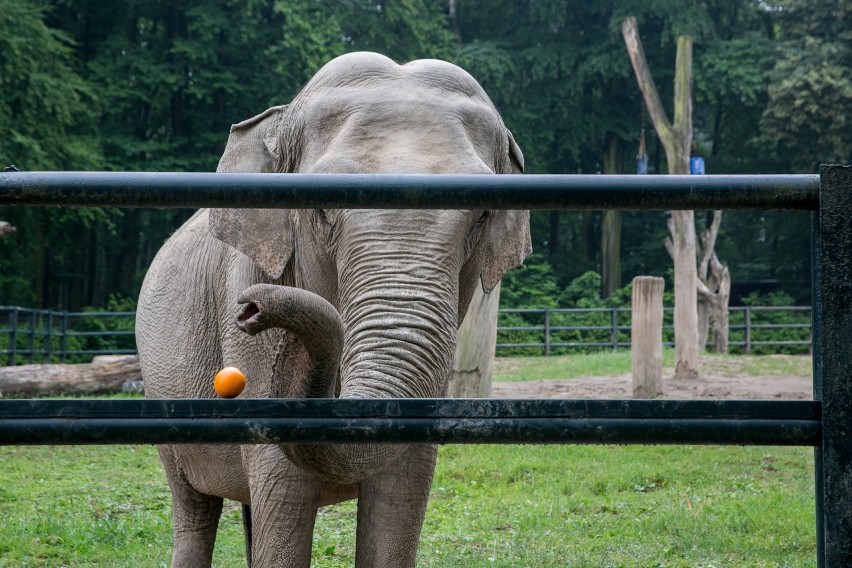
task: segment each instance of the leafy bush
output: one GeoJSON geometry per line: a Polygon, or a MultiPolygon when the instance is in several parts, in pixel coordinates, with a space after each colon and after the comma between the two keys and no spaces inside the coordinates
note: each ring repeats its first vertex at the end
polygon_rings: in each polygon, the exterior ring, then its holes
{"type": "MultiPolygon", "coordinates": [[[[501,292],[501,308],[528,309],[539,310],[544,308],[582,311],[550,311],[550,328],[551,354],[563,354],[571,352],[587,352],[612,348],[612,321],[614,308],[628,308],[615,311],[616,323],[618,327],[630,326],[631,285],[624,287],[605,300],[600,298],[601,276],[592,270],[577,277],[563,290],[558,289],[551,267],[540,256],[519,270],[509,272],[501,292]],[[548,285],[535,292],[530,292],[520,287],[526,279],[535,277],[535,282],[545,281],[548,285]]],[[[498,344],[519,343],[539,345],[524,347],[499,347],[498,354],[502,356],[540,355],[545,353],[545,312],[526,313],[502,313],[498,322],[501,327],[535,327],[539,329],[498,331],[498,344]]],[[[628,330],[618,330],[616,342],[629,344],[630,338],[628,330]]]]}

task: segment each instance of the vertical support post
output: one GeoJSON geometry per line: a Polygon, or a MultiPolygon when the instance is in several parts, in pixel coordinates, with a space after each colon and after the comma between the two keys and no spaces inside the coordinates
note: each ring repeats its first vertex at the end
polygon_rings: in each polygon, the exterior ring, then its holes
{"type": "Polygon", "coordinates": [[[51,360],[53,335],[53,311],[48,309],[46,316],[46,333],[43,354],[43,358],[42,362],[50,364],[51,360]]]}
{"type": "Polygon", "coordinates": [[[618,347],[618,308],[614,307],[611,310],[611,344],[613,352],[617,351],[618,347]]]}
{"type": "Polygon", "coordinates": [[[10,315],[10,334],[9,351],[8,364],[13,367],[16,363],[17,341],[18,315],[19,309],[15,306],[10,315]]]}
{"type": "Polygon", "coordinates": [[[36,320],[36,314],[35,310],[29,310],[29,326],[27,342],[28,353],[27,358],[29,364],[34,364],[35,344],[36,320]]]}
{"type": "Polygon", "coordinates": [[[816,454],[816,488],[818,549],[818,565],[827,568],[852,567],[852,446],[849,442],[852,437],[852,304],[852,219],[852,166],[823,166],[820,170],[820,195],[819,220],[815,236],[814,255],[816,278],[814,289],[814,399],[822,401],[823,444],[816,454]]]}
{"type": "Polygon", "coordinates": [[[745,307],[744,320],[745,328],[744,335],[745,333],[744,342],[744,354],[750,354],[751,350],[751,309],[750,305],[745,307]]]}
{"type": "Polygon", "coordinates": [[[67,356],[67,340],[68,318],[68,313],[66,310],[62,315],[60,322],[60,342],[61,362],[66,364],[67,356]]]}
{"type": "Polygon", "coordinates": [[[662,394],[662,335],[664,278],[640,276],[633,279],[632,294],[631,343],[632,369],[632,390],[634,398],[654,398],[662,394]]]}
{"type": "Polygon", "coordinates": [[[550,356],[551,346],[551,342],[550,329],[551,325],[550,316],[550,309],[546,307],[545,311],[544,330],[544,339],[545,347],[544,356],[550,356]]]}

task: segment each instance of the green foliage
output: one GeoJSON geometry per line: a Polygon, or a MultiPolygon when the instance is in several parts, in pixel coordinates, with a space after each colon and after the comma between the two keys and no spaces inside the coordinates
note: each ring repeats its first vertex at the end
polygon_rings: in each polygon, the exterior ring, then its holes
{"type": "Polygon", "coordinates": [[[776,57],[773,68],[768,75],[768,103],[762,115],[762,139],[775,150],[789,158],[793,171],[814,172],[820,163],[848,163],[852,157],[847,119],[852,113],[852,47],[852,7],[842,0],[785,0],[778,2],[779,40],[776,44],[776,57]]]}
{"type": "Polygon", "coordinates": [[[0,105],[0,158],[10,163],[14,162],[29,169],[45,170],[78,168],[89,169],[97,167],[100,161],[89,139],[82,134],[95,118],[91,108],[95,101],[94,90],[77,72],[74,66],[74,41],[68,34],[45,25],[46,10],[43,4],[28,0],[0,0],[0,105]]]}
{"type": "MultiPolygon", "coordinates": [[[[838,0],[784,0],[771,8],[761,1],[688,3],[660,0],[639,3],[512,0],[456,0],[456,18],[450,16],[447,2],[351,0],[194,0],[166,5],[150,0],[55,0],[48,2],[0,0],[0,161],[31,170],[68,170],[213,171],[226,141],[229,126],[274,105],[287,103],[325,61],[351,50],[375,50],[401,62],[420,57],[448,58],[470,71],[486,88],[524,151],[528,173],[594,173],[606,170],[632,174],[640,129],[646,127],[652,172],[663,172],[659,148],[644,110],[620,33],[621,18],[637,16],[645,50],[663,101],[671,102],[675,35],[688,32],[696,37],[694,72],[695,138],[711,173],[777,173],[812,170],[818,162],[850,161],[850,143],[845,120],[851,105],[849,7],[838,0]]],[[[3,207],[0,217],[17,227],[17,233],[0,241],[0,304],[77,309],[87,305],[104,306],[110,293],[135,298],[145,270],[164,239],[191,214],[187,211],[141,210],[35,210],[3,207]]],[[[560,296],[578,276],[601,269],[600,212],[532,212],[533,270],[505,278],[503,306],[562,306],[569,302],[560,296]]],[[[727,214],[717,244],[720,258],[730,267],[734,282],[776,279],[801,302],[809,296],[807,214],[734,212],[727,214]]],[[[664,274],[671,262],[661,243],[665,235],[665,213],[624,212],[622,226],[622,281],[641,274],[664,274]]]]}
{"type": "Polygon", "coordinates": [[[504,277],[501,284],[501,308],[546,308],[557,307],[557,299],[558,289],[555,276],[552,268],[542,255],[534,254],[527,258],[522,266],[507,273],[504,277]]]}
{"type": "MultiPolygon", "coordinates": [[[[750,352],[756,354],[800,354],[809,352],[811,337],[810,329],[811,319],[810,310],[772,310],[771,307],[794,306],[793,297],[781,290],[764,295],[753,293],[743,298],[743,304],[751,308],[750,317],[751,325],[750,352]],[[804,345],[754,345],[754,342],[791,342],[804,342],[804,345]]],[[[731,310],[730,321],[731,353],[742,353],[745,349],[745,345],[733,345],[745,342],[745,310],[731,310]]]]}

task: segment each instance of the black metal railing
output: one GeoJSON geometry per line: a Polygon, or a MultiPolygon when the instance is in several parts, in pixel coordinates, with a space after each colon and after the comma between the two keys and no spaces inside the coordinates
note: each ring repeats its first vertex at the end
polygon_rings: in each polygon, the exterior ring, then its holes
{"type": "Polygon", "coordinates": [[[838,568],[852,565],[852,382],[852,259],[852,166],[822,166],[820,177],[812,176],[391,176],[263,174],[162,174],[0,173],[0,205],[159,207],[322,207],[562,209],[796,209],[815,210],[813,240],[814,295],[813,316],[814,401],[790,405],[780,401],[726,401],[709,408],[704,401],[621,401],[608,408],[606,401],[568,401],[555,406],[546,401],[499,401],[416,400],[366,401],[248,399],[233,401],[135,400],[118,406],[112,401],[68,402],[46,406],[37,401],[0,401],[0,444],[217,442],[237,438],[243,443],[271,443],[278,434],[290,444],[322,441],[322,431],[334,433],[326,442],[419,440],[446,443],[656,443],[785,444],[815,446],[817,529],[817,565],[838,568]],[[227,420],[227,434],[221,426],[214,437],[199,439],[202,424],[216,425],[218,420],[227,420]],[[280,410],[298,408],[302,422],[285,422],[280,410]],[[363,419],[378,431],[350,427],[363,419]],[[260,421],[280,430],[258,428],[260,421]]]}
{"type": "MultiPolygon", "coordinates": [[[[92,356],[111,354],[135,354],[135,312],[110,312],[102,311],[72,312],[33,309],[14,306],[0,306],[0,364],[67,363],[88,362],[92,356]]],[[[552,355],[581,351],[630,349],[630,308],[584,308],[502,309],[498,311],[496,355],[552,355]]],[[[730,306],[731,317],[729,346],[732,352],[752,353],[809,352],[811,345],[810,306],[730,306]],[[775,319],[765,316],[784,316],[775,319]]],[[[674,330],[671,307],[664,310],[664,346],[674,346],[674,330]]]]}
{"type": "Polygon", "coordinates": [[[73,312],[31,309],[13,306],[0,306],[0,364],[10,365],[40,363],[74,363],[91,361],[92,356],[112,354],[135,354],[136,350],[134,326],[136,312],[73,312]]]}
{"type": "MultiPolygon", "coordinates": [[[[631,345],[631,309],[624,307],[572,308],[502,309],[498,311],[496,354],[500,356],[513,355],[542,355],[547,356],[579,351],[630,349],[631,345]]],[[[728,345],[732,353],[809,353],[811,348],[811,306],[731,306],[730,311],[729,338],[728,345]]],[[[663,330],[664,345],[671,348],[674,344],[673,308],[665,308],[663,330]]]]}

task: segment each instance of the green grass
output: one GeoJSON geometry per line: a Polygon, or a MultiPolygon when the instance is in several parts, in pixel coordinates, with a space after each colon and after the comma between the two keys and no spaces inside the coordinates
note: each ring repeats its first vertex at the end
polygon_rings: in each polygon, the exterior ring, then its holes
{"type": "MultiPolygon", "coordinates": [[[[631,369],[631,355],[629,351],[622,350],[615,352],[603,351],[583,354],[543,357],[496,358],[495,363],[494,380],[513,382],[534,380],[567,379],[585,376],[615,376],[629,373],[631,369]]],[[[666,349],[663,353],[663,366],[674,366],[674,350],[666,349]]]]}
{"type": "MultiPolygon", "coordinates": [[[[565,379],[588,376],[616,376],[631,373],[631,353],[627,351],[610,352],[603,351],[593,353],[561,356],[539,357],[496,358],[494,370],[494,380],[512,382],[536,380],[565,379]]],[[[812,360],[810,356],[800,355],[764,355],[758,356],[705,354],[701,356],[700,366],[703,373],[730,376],[753,375],[783,375],[810,376],[812,372],[812,360]]],[[[674,365],[674,351],[666,348],[663,352],[664,373],[672,374],[674,365]]]]}
{"type": "MultiPolygon", "coordinates": [[[[710,567],[814,566],[815,556],[812,451],[804,448],[531,446],[442,446],[419,552],[419,566],[710,567]]],[[[168,566],[171,545],[169,493],[154,448],[145,446],[93,446],[85,447],[0,447],[3,483],[0,489],[0,567],[89,566],[93,567],[168,566]]],[[[320,567],[353,566],[355,509],[352,502],[321,510],[314,539],[314,565],[320,567]]],[[[238,508],[230,504],[222,515],[214,566],[231,567],[244,566],[241,522],[238,508]]]]}
{"type": "MultiPolygon", "coordinates": [[[[815,565],[813,454],[810,448],[547,446],[443,446],[440,455],[418,555],[418,566],[571,567],[810,567],[815,565]]],[[[0,567],[168,567],[171,553],[170,495],[155,449],[149,446],[63,446],[55,447],[0,447],[0,567]]],[[[629,369],[629,353],[501,360],[498,368],[504,381],[626,373],[629,369]]],[[[355,505],[351,502],[320,510],[314,538],[313,566],[324,568],[354,565],[355,505]]],[[[709,357],[701,364],[748,374],[793,374],[810,372],[808,357],[709,357]]],[[[225,504],[213,564],[218,567],[245,567],[240,510],[234,503],[225,504]]]]}

